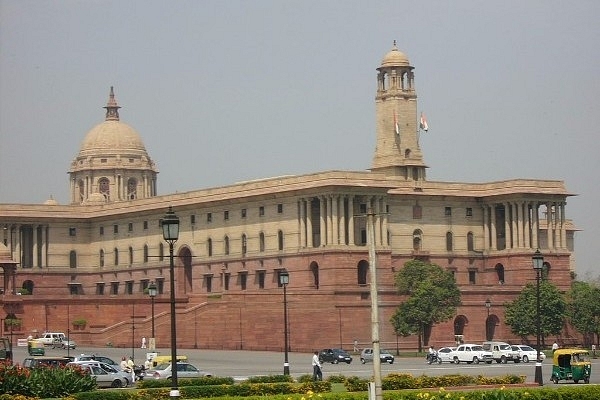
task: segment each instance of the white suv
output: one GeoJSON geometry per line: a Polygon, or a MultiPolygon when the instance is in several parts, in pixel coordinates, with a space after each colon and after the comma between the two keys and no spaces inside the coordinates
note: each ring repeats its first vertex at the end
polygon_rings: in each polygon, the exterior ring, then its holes
{"type": "Polygon", "coordinates": [[[483,348],[488,351],[491,351],[493,359],[498,363],[507,363],[508,361],[512,361],[515,363],[519,363],[521,360],[521,356],[519,352],[512,349],[512,346],[505,342],[491,341],[483,342],[483,348]]]}
{"type": "Polygon", "coordinates": [[[66,338],[64,333],[56,332],[47,332],[42,335],[42,337],[38,339],[40,341],[46,346],[58,345],[66,338]]]}
{"type": "Polygon", "coordinates": [[[487,364],[491,364],[493,359],[492,357],[492,353],[483,349],[482,345],[470,344],[462,344],[458,346],[454,354],[454,361],[457,365],[461,362],[465,362],[469,364],[473,363],[477,364],[481,362],[486,362],[487,364]]]}

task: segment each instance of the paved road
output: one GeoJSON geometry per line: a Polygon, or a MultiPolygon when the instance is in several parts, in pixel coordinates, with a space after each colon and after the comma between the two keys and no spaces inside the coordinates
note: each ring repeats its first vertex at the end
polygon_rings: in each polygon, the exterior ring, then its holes
{"type": "MultiPolygon", "coordinates": [[[[275,352],[181,349],[178,354],[188,356],[190,362],[199,368],[210,372],[216,376],[231,376],[237,379],[243,379],[249,376],[283,374],[284,353],[275,352]]],[[[501,376],[509,374],[523,375],[527,377],[525,382],[534,382],[535,363],[481,364],[476,365],[458,364],[426,365],[424,358],[406,357],[399,357],[393,365],[382,364],[382,376],[392,373],[408,373],[414,376],[424,375],[433,376],[456,374],[494,376],[501,376]]],[[[329,374],[350,376],[371,377],[373,373],[373,367],[372,363],[361,364],[357,355],[353,355],[354,359],[351,364],[325,364],[323,370],[325,378],[329,374]]],[[[296,377],[306,374],[312,374],[311,359],[312,355],[305,353],[289,353],[290,373],[296,377]]],[[[70,355],[75,355],[83,353],[108,356],[118,362],[122,356],[128,356],[132,354],[132,348],[79,348],[69,351],[70,355]]],[[[591,383],[600,384],[600,359],[593,359],[591,383]]],[[[549,380],[552,368],[551,360],[547,359],[542,365],[544,384],[553,385],[549,380]]],[[[18,346],[15,350],[15,362],[21,362],[27,355],[27,348],[18,346]]],[[[143,364],[146,349],[134,348],[135,364],[143,364]]],[[[66,355],[68,351],[48,348],[46,355],[66,355]]],[[[170,355],[170,349],[159,349],[159,355],[170,355]]]]}

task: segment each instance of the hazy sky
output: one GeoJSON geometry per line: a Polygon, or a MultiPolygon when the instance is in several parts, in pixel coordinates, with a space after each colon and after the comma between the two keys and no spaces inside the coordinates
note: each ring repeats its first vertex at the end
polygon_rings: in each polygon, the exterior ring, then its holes
{"type": "Polygon", "coordinates": [[[61,204],[68,203],[68,170],[86,133],[103,119],[110,86],[114,86],[122,121],[137,129],[159,170],[159,195],[224,185],[244,180],[328,170],[362,170],[370,168],[375,144],[375,109],[376,69],[395,39],[414,67],[419,109],[426,113],[431,130],[420,138],[430,180],[480,182],[520,178],[560,179],[575,196],[568,199],[567,214],[581,231],[576,234],[576,261],[579,277],[598,276],[595,251],[600,249],[600,165],[598,131],[600,124],[600,0],[410,1],[163,1],[59,1],[0,0],[0,203],[41,203],[52,195],[61,204]]]}

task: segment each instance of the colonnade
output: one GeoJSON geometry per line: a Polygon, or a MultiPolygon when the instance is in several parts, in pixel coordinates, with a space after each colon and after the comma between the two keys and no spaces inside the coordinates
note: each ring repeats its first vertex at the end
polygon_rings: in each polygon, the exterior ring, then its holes
{"type": "Polygon", "coordinates": [[[48,226],[44,225],[25,225],[15,224],[7,227],[4,232],[6,241],[6,246],[10,253],[13,260],[19,264],[21,268],[30,268],[34,267],[41,268],[47,266],[48,234],[48,226]]]}
{"type": "MultiPolygon", "coordinates": [[[[128,179],[136,179],[136,194],[135,198],[147,198],[155,196],[157,191],[155,178],[150,179],[147,174],[142,174],[141,177],[131,177],[124,179],[121,173],[115,173],[109,180],[111,191],[109,195],[109,201],[125,200],[129,200],[128,183],[128,179]]],[[[83,177],[79,177],[74,173],[70,183],[71,199],[71,203],[78,204],[88,199],[92,193],[98,192],[98,182],[94,183],[94,177],[89,175],[83,177]]],[[[97,179],[108,176],[105,175],[101,175],[97,179]]]]}
{"type": "Polygon", "coordinates": [[[566,233],[565,202],[549,202],[515,201],[483,205],[484,250],[497,250],[527,248],[535,249],[542,248],[553,250],[567,248],[566,233]],[[546,238],[540,238],[540,206],[546,206],[546,238]],[[504,208],[504,219],[498,218],[497,210],[504,208]]]}
{"type": "Polygon", "coordinates": [[[375,216],[375,236],[376,246],[388,245],[387,234],[388,228],[387,205],[384,196],[369,196],[367,201],[364,196],[340,194],[332,194],[308,198],[302,198],[298,200],[299,244],[301,248],[309,248],[341,245],[345,246],[366,245],[366,212],[373,212],[375,216]],[[313,214],[313,209],[318,210],[313,214]]]}

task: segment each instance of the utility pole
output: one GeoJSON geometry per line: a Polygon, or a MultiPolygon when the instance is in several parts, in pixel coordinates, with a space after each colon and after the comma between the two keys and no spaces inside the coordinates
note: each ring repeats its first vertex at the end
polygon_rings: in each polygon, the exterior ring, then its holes
{"type": "MultiPolygon", "coordinates": [[[[378,299],[377,276],[377,271],[375,245],[374,214],[371,201],[367,213],[367,238],[369,250],[370,291],[371,299],[371,322],[372,330],[371,335],[373,351],[374,392],[374,396],[375,400],[382,400],[382,386],[380,349],[379,326],[378,299]]],[[[369,395],[373,396],[373,392],[369,395]]]]}

